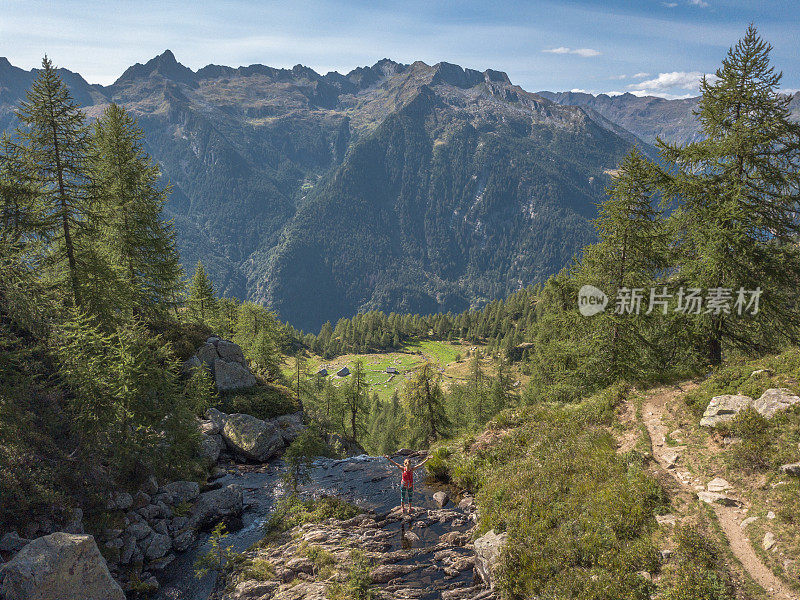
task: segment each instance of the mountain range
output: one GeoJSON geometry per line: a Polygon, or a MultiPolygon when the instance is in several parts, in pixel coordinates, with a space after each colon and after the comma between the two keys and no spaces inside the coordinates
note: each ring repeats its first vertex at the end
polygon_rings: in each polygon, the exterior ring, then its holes
{"type": "MultiPolygon", "coordinates": [[[[211,64],[196,71],[183,66],[169,50],[147,62],[129,67],[111,86],[89,85],[79,74],[61,68],[61,76],[92,119],[111,101],[128,107],[144,130],[147,149],[158,162],[172,193],[166,211],[175,220],[181,257],[188,272],[202,259],[220,293],[267,304],[299,329],[316,330],[324,322],[370,309],[422,313],[463,309],[509,293],[557,271],[594,236],[591,222],[617,162],[634,143],[652,155],[655,137],[681,142],[696,139],[695,100],[524,91],[499,70],[478,71],[443,62],[402,64],[387,59],[349,72],[320,74],[300,64],[288,70],[259,65],[236,68],[211,64]]],[[[0,59],[0,131],[15,126],[14,110],[36,75],[0,59]]]]}

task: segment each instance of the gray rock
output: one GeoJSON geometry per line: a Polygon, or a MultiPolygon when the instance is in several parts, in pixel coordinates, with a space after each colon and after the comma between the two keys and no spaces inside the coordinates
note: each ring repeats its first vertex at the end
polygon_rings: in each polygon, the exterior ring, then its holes
{"type": "Polygon", "coordinates": [[[136,550],[136,538],[132,535],[128,534],[123,537],[123,544],[120,553],[120,564],[126,565],[130,563],[136,550]]]}
{"type": "Polygon", "coordinates": [[[206,419],[204,420],[200,420],[198,425],[200,432],[206,435],[216,435],[220,434],[221,430],[221,424],[216,423],[211,420],[206,419]]]}
{"type": "Polygon", "coordinates": [[[144,556],[149,560],[154,560],[165,556],[172,546],[172,541],[169,535],[153,532],[150,537],[145,540],[143,545],[144,556]]]}
{"type": "Polygon", "coordinates": [[[260,420],[250,415],[237,413],[228,416],[222,431],[223,438],[228,446],[235,452],[245,458],[256,461],[265,462],[284,449],[284,444],[281,432],[273,422],[260,420]]]}
{"type": "Polygon", "coordinates": [[[129,492],[117,492],[112,495],[108,505],[108,510],[120,510],[124,511],[129,509],[133,504],[133,498],[129,492]]]}
{"type": "Polygon", "coordinates": [[[750,524],[758,520],[758,516],[751,516],[746,518],[740,523],[740,527],[745,528],[750,524]]]}
{"type": "Polygon", "coordinates": [[[753,399],[748,396],[740,395],[720,395],[712,398],[700,422],[701,426],[714,428],[723,423],[731,421],[741,410],[753,404],[753,399]]]}
{"type": "Polygon", "coordinates": [[[498,534],[493,530],[491,530],[483,536],[475,540],[474,544],[475,554],[475,560],[474,565],[476,573],[485,584],[494,589],[495,581],[493,580],[492,573],[499,563],[502,552],[508,538],[507,533],[498,534]]]}
{"type": "Polygon", "coordinates": [[[707,485],[707,490],[710,492],[722,492],[730,488],[730,484],[724,478],[718,477],[711,480],[707,485]]]}
{"type": "Polygon", "coordinates": [[[256,381],[255,377],[247,367],[235,362],[227,362],[217,358],[214,364],[214,377],[217,389],[220,391],[225,391],[248,388],[252,387],[256,385],[256,381]]]}
{"type": "Polygon", "coordinates": [[[306,428],[303,422],[303,413],[299,411],[298,412],[280,416],[274,419],[274,421],[279,428],[284,442],[287,445],[296,440],[306,428]]]}
{"type": "Polygon", "coordinates": [[[157,533],[165,535],[169,533],[168,523],[166,519],[162,519],[157,521],[154,525],[153,528],[157,533]]]}
{"type": "Polygon", "coordinates": [[[192,355],[188,360],[184,361],[181,365],[181,370],[184,375],[190,375],[197,369],[203,367],[203,362],[199,359],[197,355],[192,355]]]}
{"type": "Polygon", "coordinates": [[[433,498],[440,507],[444,507],[449,501],[449,496],[446,492],[442,491],[438,491],[433,494],[433,498]]]}
{"type": "Polygon", "coordinates": [[[151,475],[145,482],[142,486],[141,489],[143,492],[151,496],[157,493],[159,487],[157,481],[155,477],[151,475]]]}
{"type": "Polygon", "coordinates": [[[6,600],[125,600],[125,596],[119,585],[110,575],[107,564],[100,553],[92,536],[59,532],[33,540],[3,566],[4,577],[0,593],[6,600]]]}
{"type": "Polygon", "coordinates": [[[193,481],[175,481],[161,487],[159,490],[160,499],[167,504],[174,505],[192,501],[199,497],[200,493],[200,488],[198,483],[193,481]]]}
{"type": "Polygon", "coordinates": [[[234,591],[230,595],[226,596],[226,600],[262,600],[265,598],[271,598],[274,593],[279,587],[280,583],[276,581],[261,582],[255,581],[245,581],[238,584],[234,591]]]}
{"type": "Polygon", "coordinates": [[[75,508],[72,513],[70,522],[65,526],[63,530],[68,533],[79,534],[84,534],[84,529],[82,521],[83,517],[83,511],[79,508],[75,508]]]}
{"type": "Polygon", "coordinates": [[[240,516],[243,510],[243,492],[240,486],[232,484],[224,488],[203,493],[193,507],[190,513],[188,526],[197,529],[206,528],[224,517],[233,516],[240,516]]]}
{"type": "Polygon", "coordinates": [[[219,359],[219,355],[213,343],[206,342],[205,344],[198,349],[195,355],[199,362],[203,364],[213,375],[214,373],[215,362],[219,359]]]}
{"type": "Polygon", "coordinates": [[[222,450],[225,448],[225,443],[223,437],[218,434],[213,435],[202,435],[199,447],[199,454],[207,463],[212,464],[216,463],[222,450]]]}
{"type": "Polygon", "coordinates": [[[224,340],[220,340],[216,347],[217,352],[221,360],[228,362],[232,362],[237,363],[247,368],[247,364],[243,352],[239,345],[229,341],[224,340]]]}
{"type": "Polygon", "coordinates": [[[719,504],[723,506],[733,506],[738,507],[742,506],[741,501],[721,493],[706,491],[701,491],[697,493],[698,499],[708,504],[719,504]]]}
{"type": "Polygon", "coordinates": [[[222,412],[215,408],[208,408],[205,414],[206,419],[216,428],[217,433],[221,433],[226,421],[227,421],[228,415],[222,412]]]}
{"type": "Polygon", "coordinates": [[[150,504],[151,500],[151,496],[143,491],[139,490],[136,494],[133,499],[133,508],[138,509],[142,508],[150,504]]]}
{"type": "Polygon", "coordinates": [[[458,505],[459,508],[463,510],[468,510],[474,508],[474,498],[466,494],[461,500],[458,505]]]}
{"type": "Polygon", "coordinates": [[[377,566],[371,570],[370,577],[373,583],[378,584],[384,584],[410,573],[419,568],[419,565],[384,564],[377,566]]]}
{"type": "Polygon", "coordinates": [[[5,534],[0,540],[0,551],[10,553],[15,553],[22,549],[26,545],[31,541],[20,537],[15,530],[5,534]]]}
{"type": "Polygon", "coordinates": [[[793,463],[789,464],[785,464],[780,466],[780,471],[786,474],[796,476],[800,476],[800,463],[793,463]]]}
{"type": "Polygon", "coordinates": [[[136,540],[142,540],[146,538],[152,534],[153,530],[147,523],[143,522],[137,522],[139,523],[134,523],[127,528],[127,533],[131,534],[136,540]]]}
{"type": "Polygon", "coordinates": [[[186,550],[196,542],[197,538],[195,530],[190,528],[186,528],[175,534],[173,538],[173,546],[176,551],[182,552],[186,550]]]}
{"type": "Polygon", "coordinates": [[[800,397],[792,394],[790,390],[781,388],[773,388],[765,391],[760,398],[754,401],[753,405],[756,410],[766,418],[772,418],[775,414],[786,410],[800,402],[800,397]]]}
{"type": "Polygon", "coordinates": [[[769,551],[773,549],[776,544],[776,540],[774,534],[771,532],[766,532],[764,538],[762,542],[762,546],[765,551],[769,551]]]}

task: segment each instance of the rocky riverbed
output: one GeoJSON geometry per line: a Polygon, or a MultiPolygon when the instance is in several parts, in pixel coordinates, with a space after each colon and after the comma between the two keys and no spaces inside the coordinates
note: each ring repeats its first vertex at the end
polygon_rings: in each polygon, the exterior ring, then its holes
{"type": "MultiPolygon", "coordinates": [[[[472,534],[477,519],[470,497],[447,499],[437,492],[447,491],[423,481],[425,472],[419,471],[415,493],[417,504],[413,515],[404,516],[397,509],[399,498],[397,471],[382,458],[359,456],[340,460],[320,459],[315,462],[310,483],[302,488],[304,494],[337,496],[358,506],[366,512],[346,521],[333,520],[297,527],[266,547],[248,550],[264,536],[262,526],[277,501],[284,493],[280,477],[283,466],[280,460],[261,466],[228,464],[228,474],[218,481],[222,486],[235,485],[242,489],[244,496],[242,527],[228,536],[224,542],[249,557],[268,561],[274,568],[274,579],[242,581],[227,598],[236,600],[268,598],[279,600],[325,598],[328,583],[320,579],[307,555],[310,545],[344,561],[352,548],[363,550],[371,566],[371,575],[380,596],[387,598],[451,599],[492,597],[489,589],[474,583],[474,554],[472,534]]],[[[213,574],[197,580],[193,567],[196,557],[208,550],[205,536],[164,570],[157,598],[173,600],[207,600],[214,589],[213,574]]]]}

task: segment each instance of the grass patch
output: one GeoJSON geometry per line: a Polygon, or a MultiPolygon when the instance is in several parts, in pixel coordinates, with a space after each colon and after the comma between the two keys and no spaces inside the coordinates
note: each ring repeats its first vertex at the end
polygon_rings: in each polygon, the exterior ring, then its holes
{"type": "Polygon", "coordinates": [[[608,388],[577,405],[538,405],[516,410],[505,422],[521,424],[489,445],[474,446],[469,436],[435,447],[429,465],[430,471],[475,492],[481,511],[480,533],[493,529],[509,533],[509,542],[503,554],[499,578],[502,590],[511,598],[604,598],[631,599],[648,598],[655,588],[652,582],[637,573],[658,570],[658,557],[651,537],[655,527],[654,514],[663,510],[667,499],[657,482],[644,471],[639,453],[616,454],[616,440],[606,428],[613,420],[615,407],[624,399],[628,387],[622,384],[608,388]]]}
{"type": "Polygon", "coordinates": [[[370,575],[370,563],[365,554],[359,550],[351,550],[349,557],[347,570],[341,582],[333,582],[328,589],[328,598],[332,600],[373,600],[377,597],[372,588],[372,581],[370,575]]]}
{"type": "Polygon", "coordinates": [[[349,519],[363,512],[360,508],[336,497],[324,497],[317,499],[304,499],[294,495],[290,495],[280,500],[269,518],[264,524],[264,530],[270,536],[281,534],[296,526],[308,523],[318,523],[330,518],[341,520],[349,519]]]}
{"type": "Polygon", "coordinates": [[[243,581],[251,580],[262,581],[267,581],[275,579],[276,575],[274,567],[268,560],[260,558],[246,559],[240,568],[240,579],[243,581]]]}

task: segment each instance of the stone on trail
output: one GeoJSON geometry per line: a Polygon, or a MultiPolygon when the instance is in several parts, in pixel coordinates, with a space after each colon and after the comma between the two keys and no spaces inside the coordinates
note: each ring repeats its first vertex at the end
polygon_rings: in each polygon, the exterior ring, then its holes
{"type": "Polygon", "coordinates": [[[0,596],[8,600],[125,600],[125,595],[117,582],[111,577],[105,560],[100,553],[92,536],[59,532],[38,538],[26,545],[16,556],[3,566],[0,596]]]}
{"type": "Polygon", "coordinates": [[[742,506],[742,502],[738,500],[721,493],[708,491],[701,491],[697,493],[698,499],[708,504],[719,504],[723,506],[734,507],[738,507],[742,506]]]}
{"type": "Polygon", "coordinates": [[[743,409],[753,404],[753,398],[743,395],[722,395],[713,397],[709,403],[700,422],[701,426],[714,428],[723,423],[730,421],[743,409]]]}
{"type": "Polygon", "coordinates": [[[740,527],[745,528],[750,524],[758,520],[758,516],[751,516],[746,518],[740,523],[740,527]]]}
{"type": "Polygon", "coordinates": [[[707,485],[707,490],[710,492],[722,492],[730,488],[730,485],[724,478],[718,477],[711,480],[707,485]]]}
{"type": "Polygon", "coordinates": [[[442,491],[438,491],[433,494],[433,498],[440,507],[444,507],[449,501],[449,496],[446,492],[442,491]]]}
{"type": "Polygon", "coordinates": [[[769,551],[773,549],[776,544],[776,540],[774,534],[771,532],[766,532],[763,540],[762,545],[765,551],[769,551]]]}

